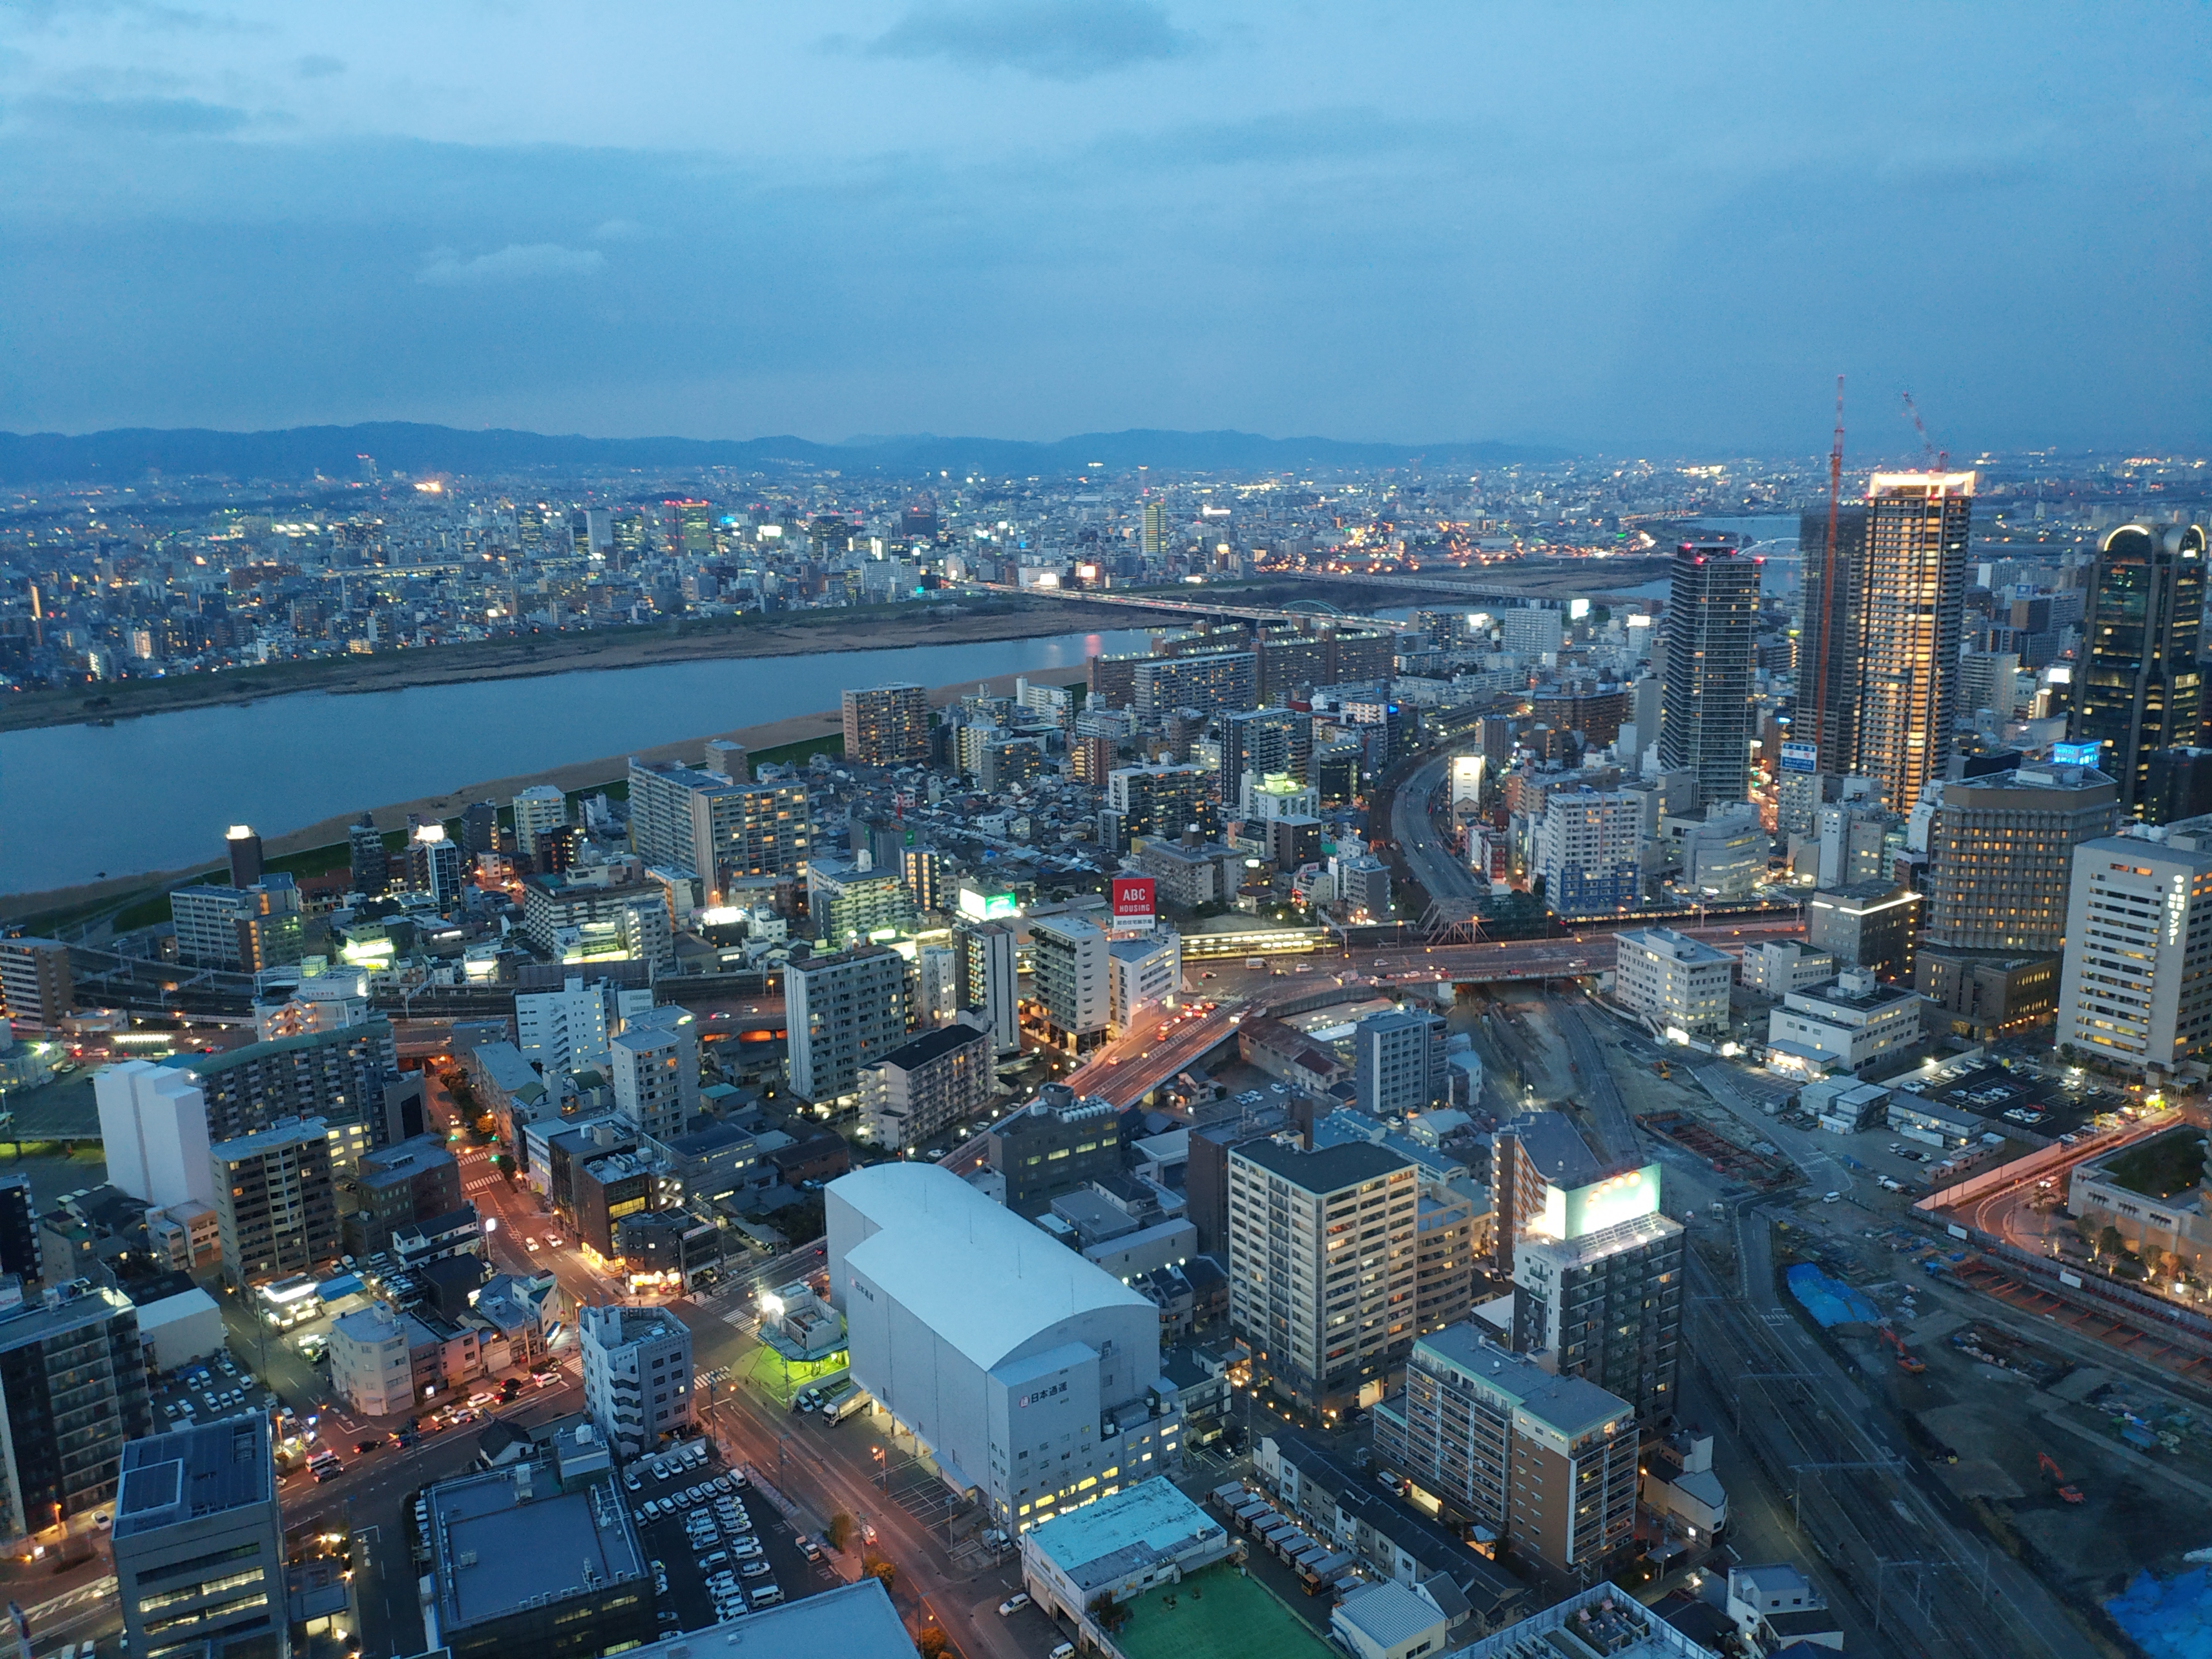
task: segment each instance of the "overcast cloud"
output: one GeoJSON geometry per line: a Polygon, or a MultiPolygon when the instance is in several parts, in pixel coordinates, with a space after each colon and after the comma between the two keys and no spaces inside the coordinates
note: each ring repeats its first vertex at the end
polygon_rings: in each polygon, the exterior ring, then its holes
{"type": "Polygon", "coordinates": [[[242,0],[223,5],[0,6],[0,427],[19,430],[417,419],[620,435],[930,431],[1039,438],[1136,425],[1413,441],[1498,438],[1611,450],[1824,450],[1834,374],[1850,374],[1856,448],[1905,450],[1896,394],[1907,387],[1952,453],[2043,445],[2187,447],[2212,441],[2206,225],[2212,222],[2212,14],[2202,6],[1293,5],[1098,0],[946,0],[804,7],[386,3],[368,9],[242,0]]]}

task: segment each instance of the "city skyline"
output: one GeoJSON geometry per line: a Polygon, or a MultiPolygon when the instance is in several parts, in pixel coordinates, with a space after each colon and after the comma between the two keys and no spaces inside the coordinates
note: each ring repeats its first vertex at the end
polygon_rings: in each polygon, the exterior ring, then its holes
{"type": "Polygon", "coordinates": [[[1235,8],[989,1],[758,19],[683,8],[618,23],[564,12],[453,14],[372,31],[338,14],[240,8],[19,13],[0,37],[0,150],[21,187],[0,213],[17,256],[0,282],[13,313],[39,319],[0,377],[0,428],[268,428],[386,416],[623,434],[965,431],[1033,439],[1133,426],[1319,432],[1407,443],[1455,436],[1605,451],[1820,448],[1832,375],[1849,375],[1862,453],[1904,448],[1894,392],[1910,388],[1953,453],[2050,445],[2187,446],[2212,430],[2184,342],[2212,331],[2184,226],[2201,216],[2202,13],[1912,15],[1917,50],[1900,61],[1893,32],[1745,13],[1686,30],[1671,11],[1414,10],[1351,22],[1235,8]],[[1819,87],[1779,116],[1764,88],[1819,87]]]}

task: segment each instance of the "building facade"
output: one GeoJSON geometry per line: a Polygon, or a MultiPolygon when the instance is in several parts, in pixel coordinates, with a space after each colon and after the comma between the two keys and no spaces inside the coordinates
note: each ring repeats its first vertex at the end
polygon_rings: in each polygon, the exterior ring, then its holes
{"type": "Polygon", "coordinates": [[[691,1332],[665,1309],[588,1305],[577,1309],[577,1332],[583,1364],[586,1408],[617,1459],[625,1461],[653,1449],[664,1437],[686,1428],[693,1422],[691,1332]]]}
{"type": "Polygon", "coordinates": [[[1666,624],[1668,636],[1659,736],[1661,765],[1692,773],[1700,804],[1741,801],[1747,795],[1751,726],[1750,700],[1761,562],[1727,542],[1682,543],[1674,555],[1666,624]]]}
{"type": "Polygon", "coordinates": [[[210,1150],[225,1279],[234,1288],[308,1271],[339,1255],[340,1226],[327,1126],[319,1118],[280,1124],[252,1135],[214,1144],[210,1150]]]}
{"type": "Polygon", "coordinates": [[[1669,929],[1656,928],[1618,933],[1614,992],[1617,1000],[1657,1030],[1679,1030],[1692,1034],[1721,1033],[1727,1030],[1734,961],[1726,953],[1669,929]]]}
{"type": "Polygon", "coordinates": [[[58,1030],[73,1005],[73,980],[67,945],[59,940],[38,938],[0,939],[0,1021],[35,1030],[58,1030]]]}
{"type": "Polygon", "coordinates": [[[908,1028],[905,962],[896,953],[877,945],[789,962],[785,971],[789,1076],[793,1090],[809,1101],[833,1100],[856,1090],[859,1069],[886,1055],[905,1042],[908,1028]]]}
{"type": "Polygon", "coordinates": [[[1379,1395],[1383,1377],[1404,1358],[1416,1333],[1419,1174],[1412,1162],[1384,1146],[1358,1143],[1307,1153],[1271,1139],[1231,1150],[1228,1242],[1231,1322],[1253,1346],[1258,1370],[1278,1390],[1310,1409],[1340,1409],[1379,1395]]]}
{"type": "Polygon", "coordinates": [[[1111,1022],[1108,935],[1097,925],[1078,915],[1038,918],[1031,923],[1032,981],[1035,994],[1055,1041],[1079,1049],[1103,1039],[1111,1022]]]}
{"type": "Polygon", "coordinates": [[[922,1146],[956,1125],[979,1119],[988,1112],[995,1087],[995,1060],[989,1032],[980,1026],[956,1021],[920,1035],[874,1063],[860,1068],[860,1135],[872,1144],[896,1151],[922,1146]]]}
{"type": "Polygon", "coordinates": [[[124,1445],[154,1432],[143,1339],[134,1306],[117,1290],[76,1281],[54,1285],[38,1300],[25,1300],[19,1288],[0,1281],[0,1405],[4,1405],[4,1466],[0,1466],[0,1536],[19,1537],[113,1503],[124,1445]]]}
{"type": "Polygon", "coordinates": [[[1629,793],[1584,789],[1550,791],[1534,830],[1533,870],[1543,881],[1547,907],[1558,915],[1580,915],[1638,904],[1643,894],[1639,859],[1641,811],[1638,798],[1629,793]]]}
{"type": "Polygon", "coordinates": [[[2069,892],[2075,847],[2113,834],[2120,817],[2119,784],[2095,768],[2045,764],[1972,778],[1946,780],[1929,830],[1924,942],[1956,950],[2057,953],[2066,935],[2069,892]]]}
{"type": "Polygon", "coordinates": [[[1660,1171],[1655,1164],[1565,1186],[1549,1186],[1543,1214],[1513,1246],[1514,1346],[1522,1352],[1549,1355],[1547,1368],[1560,1376],[1582,1377],[1629,1402],[1647,1424],[1670,1418],[1679,1395],[1683,1297],[1683,1228],[1659,1210],[1660,1171]]]}
{"type": "Polygon", "coordinates": [[[2075,849],[2065,949],[2058,996],[2057,1042],[2063,1054],[2070,1049],[2126,1071],[2149,1077],[2166,1074],[2212,1044],[2212,835],[2168,832],[2164,843],[2130,836],[2086,842],[2075,849]]]}
{"type": "Polygon", "coordinates": [[[133,1440],[121,1451],[120,1485],[110,1534],[117,1589],[129,1651],[134,1654],[203,1653],[227,1659],[288,1659],[290,1652],[285,1540],[267,1416],[254,1413],[133,1440]]]}
{"type": "Polygon", "coordinates": [[[1355,1087],[1360,1110],[1378,1117],[1407,1117],[1449,1103],[1449,1085],[1445,1054],[1446,1029],[1444,1019],[1433,1011],[1403,1007],[1393,1012],[1369,1016],[1357,1024],[1352,1033],[1355,1087]]]}
{"type": "Polygon", "coordinates": [[[898,684],[842,692],[844,759],[856,764],[876,766],[926,765],[930,758],[930,709],[926,690],[918,684],[898,684]]]}
{"type": "Polygon", "coordinates": [[[2082,661],[2075,667],[2071,732],[2074,740],[2101,742],[2110,751],[2102,762],[2117,782],[2120,811],[2159,823],[2157,793],[2150,788],[2151,757],[2159,750],[2197,745],[2203,710],[2203,672],[2198,659],[2206,592],[2204,529],[2199,526],[2148,526],[2137,524],[2116,528],[2104,539],[2093,573],[2083,625],[2082,661]]]}

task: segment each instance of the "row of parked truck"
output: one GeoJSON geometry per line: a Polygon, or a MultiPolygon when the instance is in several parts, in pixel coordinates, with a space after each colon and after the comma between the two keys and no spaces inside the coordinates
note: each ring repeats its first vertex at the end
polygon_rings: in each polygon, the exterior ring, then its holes
{"type": "Polygon", "coordinates": [[[798,1392],[790,1407],[794,1413],[817,1413],[828,1422],[835,1425],[870,1406],[872,1398],[854,1381],[848,1371],[839,1371],[798,1392]]]}

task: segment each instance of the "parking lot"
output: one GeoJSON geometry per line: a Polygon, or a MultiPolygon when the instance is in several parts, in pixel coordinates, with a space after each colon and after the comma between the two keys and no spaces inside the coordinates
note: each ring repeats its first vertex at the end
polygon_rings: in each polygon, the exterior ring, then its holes
{"type": "Polygon", "coordinates": [[[797,1534],[775,1508],[741,1484],[744,1477],[724,1468],[709,1443],[694,1440],[658,1456],[636,1460],[626,1467],[620,1480],[647,1556],[656,1567],[656,1600],[665,1631],[705,1628],[740,1611],[738,1596],[749,1606],[801,1597],[840,1583],[832,1568],[808,1558],[797,1534]]]}
{"type": "Polygon", "coordinates": [[[162,1379],[151,1397],[157,1429],[176,1428],[269,1409],[276,1404],[274,1395],[249,1370],[235,1363],[227,1351],[201,1360],[188,1363],[162,1379]]]}

